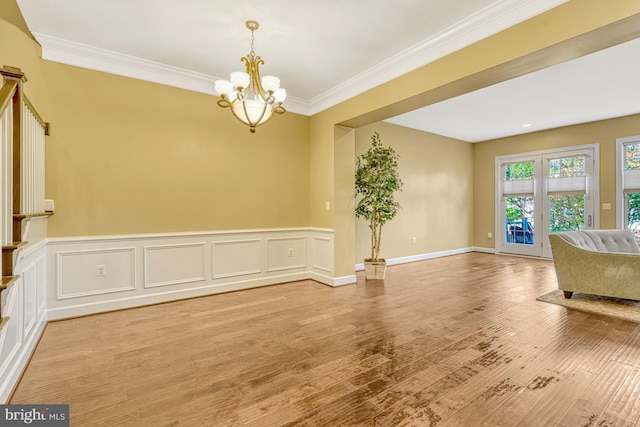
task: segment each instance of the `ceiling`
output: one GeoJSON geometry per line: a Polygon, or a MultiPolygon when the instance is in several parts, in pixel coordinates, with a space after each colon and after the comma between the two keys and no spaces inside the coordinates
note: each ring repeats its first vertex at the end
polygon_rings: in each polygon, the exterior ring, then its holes
{"type": "MultiPolygon", "coordinates": [[[[273,0],[267,1],[247,0],[225,1],[198,0],[17,0],[28,27],[41,46],[44,59],[213,94],[213,82],[243,68],[240,58],[250,51],[251,33],[243,25],[247,19],[260,21],[260,28],[255,34],[255,52],[265,60],[261,73],[279,76],[289,95],[284,105],[289,111],[311,115],[559,5],[568,0],[348,0],[273,0]]],[[[640,74],[640,45],[635,41],[423,108],[388,120],[394,123],[471,142],[640,112],[640,87],[630,79],[640,74]],[[523,129],[525,122],[533,125],[523,129]]]]}
{"type": "Polygon", "coordinates": [[[610,48],[453,98],[386,120],[389,122],[469,142],[477,142],[583,123],[640,113],[640,85],[637,80],[640,75],[640,38],[610,48]]]}

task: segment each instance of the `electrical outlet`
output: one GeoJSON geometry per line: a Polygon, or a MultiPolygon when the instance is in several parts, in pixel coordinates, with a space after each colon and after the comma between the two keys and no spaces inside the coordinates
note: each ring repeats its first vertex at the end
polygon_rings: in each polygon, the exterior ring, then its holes
{"type": "Polygon", "coordinates": [[[288,251],[288,255],[289,257],[293,257],[294,253],[294,252],[293,248],[289,248],[288,251]]]}
{"type": "Polygon", "coordinates": [[[415,238],[417,237],[412,237],[412,243],[415,244],[416,244],[417,239],[415,238]]]}
{"type": "Polygon", "coordinates": [[[488,238],[492,238],[493,236],[492,232],[488,232],[487,235],[488,238]]]}
{"type": "Polygon", "coordinates": [[[96,265],[96,276],[106,276],[107,272],[106,267],[106,265],[102,264],[100,265],[96,265]]]}
{"type": "Polygon", "coordinates": [[[331,204],[330,203],[329,201],[326,201],[325,206],[325,210],[329,211],[330,209],[331,204]]]}

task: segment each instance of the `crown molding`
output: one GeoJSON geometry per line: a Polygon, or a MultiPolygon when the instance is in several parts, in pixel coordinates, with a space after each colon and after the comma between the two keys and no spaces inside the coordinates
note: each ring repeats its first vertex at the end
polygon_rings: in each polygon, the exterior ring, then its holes
{"type": "Polygon", "coordinates": [[[214,94],[214,85],[215,77],[200,73],[99,48],[59,38],[40,33],[34,32],[33,35],[42,47],[42,59],[79,67],[142,80],[185,89],[208,94],[214,94]]]}
{"type": "MultiPolygon", "coordinates": [[[[179,88],[216,96],[214,89],[214,82],[220,78],[209,75],[144,59],[99,48],[55,37],[40,33],[34,32],[33,35],[42,47],[42,59],[93,70],[179,88]]],[[[289,96],[286,103],[287,110],[296,113],[308,115],[310,109],[309,102],[298,98],[289,96]]]]}
{"type": "MultiPolygon", "coordinates": [[[[364,92],[463,48],[485,38],[564,3],[569,0],[498,0],[493,4],[450,27],[377,65],[345,81],[326,92],[310,100],[305,100],[289,96],[286,103],[287,110],[294,113],[306,115],[313,115],[364,92]]],[[[32,34],[42,47],[42,58],[46,60],[175,87],[207,94],[214,95],[214,83],[217,77],[127,55],[35,32],[32,34]]]]}
{"type": "Polygon", "coordinates": [[[362,93],[439,59],[452,53],[569,1],[570,0],[499,0],[491,5],[448,28],[369,69],[343,82],[339,85],[314,98],[310,102],[311,107],[310,114],[315,114],[362,93]]]}

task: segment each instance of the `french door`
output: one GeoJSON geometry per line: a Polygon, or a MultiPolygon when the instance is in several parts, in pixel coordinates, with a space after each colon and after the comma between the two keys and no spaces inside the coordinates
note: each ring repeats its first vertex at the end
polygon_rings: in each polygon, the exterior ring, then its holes
{"type": "Polygon", "coordinates": [[[496,250],[501,253],[507,253],[543,257],[552,257],[547,236],[552,232],[589,229],[597,228],[598,184],[598,145],[591,145],[570,149],[556,150],[501,157],[496,158],[496,250]]]}

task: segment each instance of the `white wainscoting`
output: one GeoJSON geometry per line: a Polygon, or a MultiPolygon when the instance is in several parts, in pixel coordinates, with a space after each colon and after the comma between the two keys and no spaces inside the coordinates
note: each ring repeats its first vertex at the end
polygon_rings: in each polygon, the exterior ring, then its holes
{"type": "Polygon", "coordinates": [[[106,236],[79,238],[52,238],[47,241],[47,299],[46,304],[49,320],[57,319],[174,300],[310,278],[331,286],[336,285],[333,275],[333,230],[312,228],[277,229],[119,236],[106,236]]]}
{"type": "Polygon", "coordinates": [[[14,273],[20,277],[6,291],[6,301],[3,311],[3,316],[10,318],[8,323],[0,330],[0,402],[6,402],[9,397],[23,370],[25,368],[47,322],[46,299],[46,264],[45,260],[46,252],[46,241],[43,240],[37,244],[29,246],[20,253],[14,273]]]}

